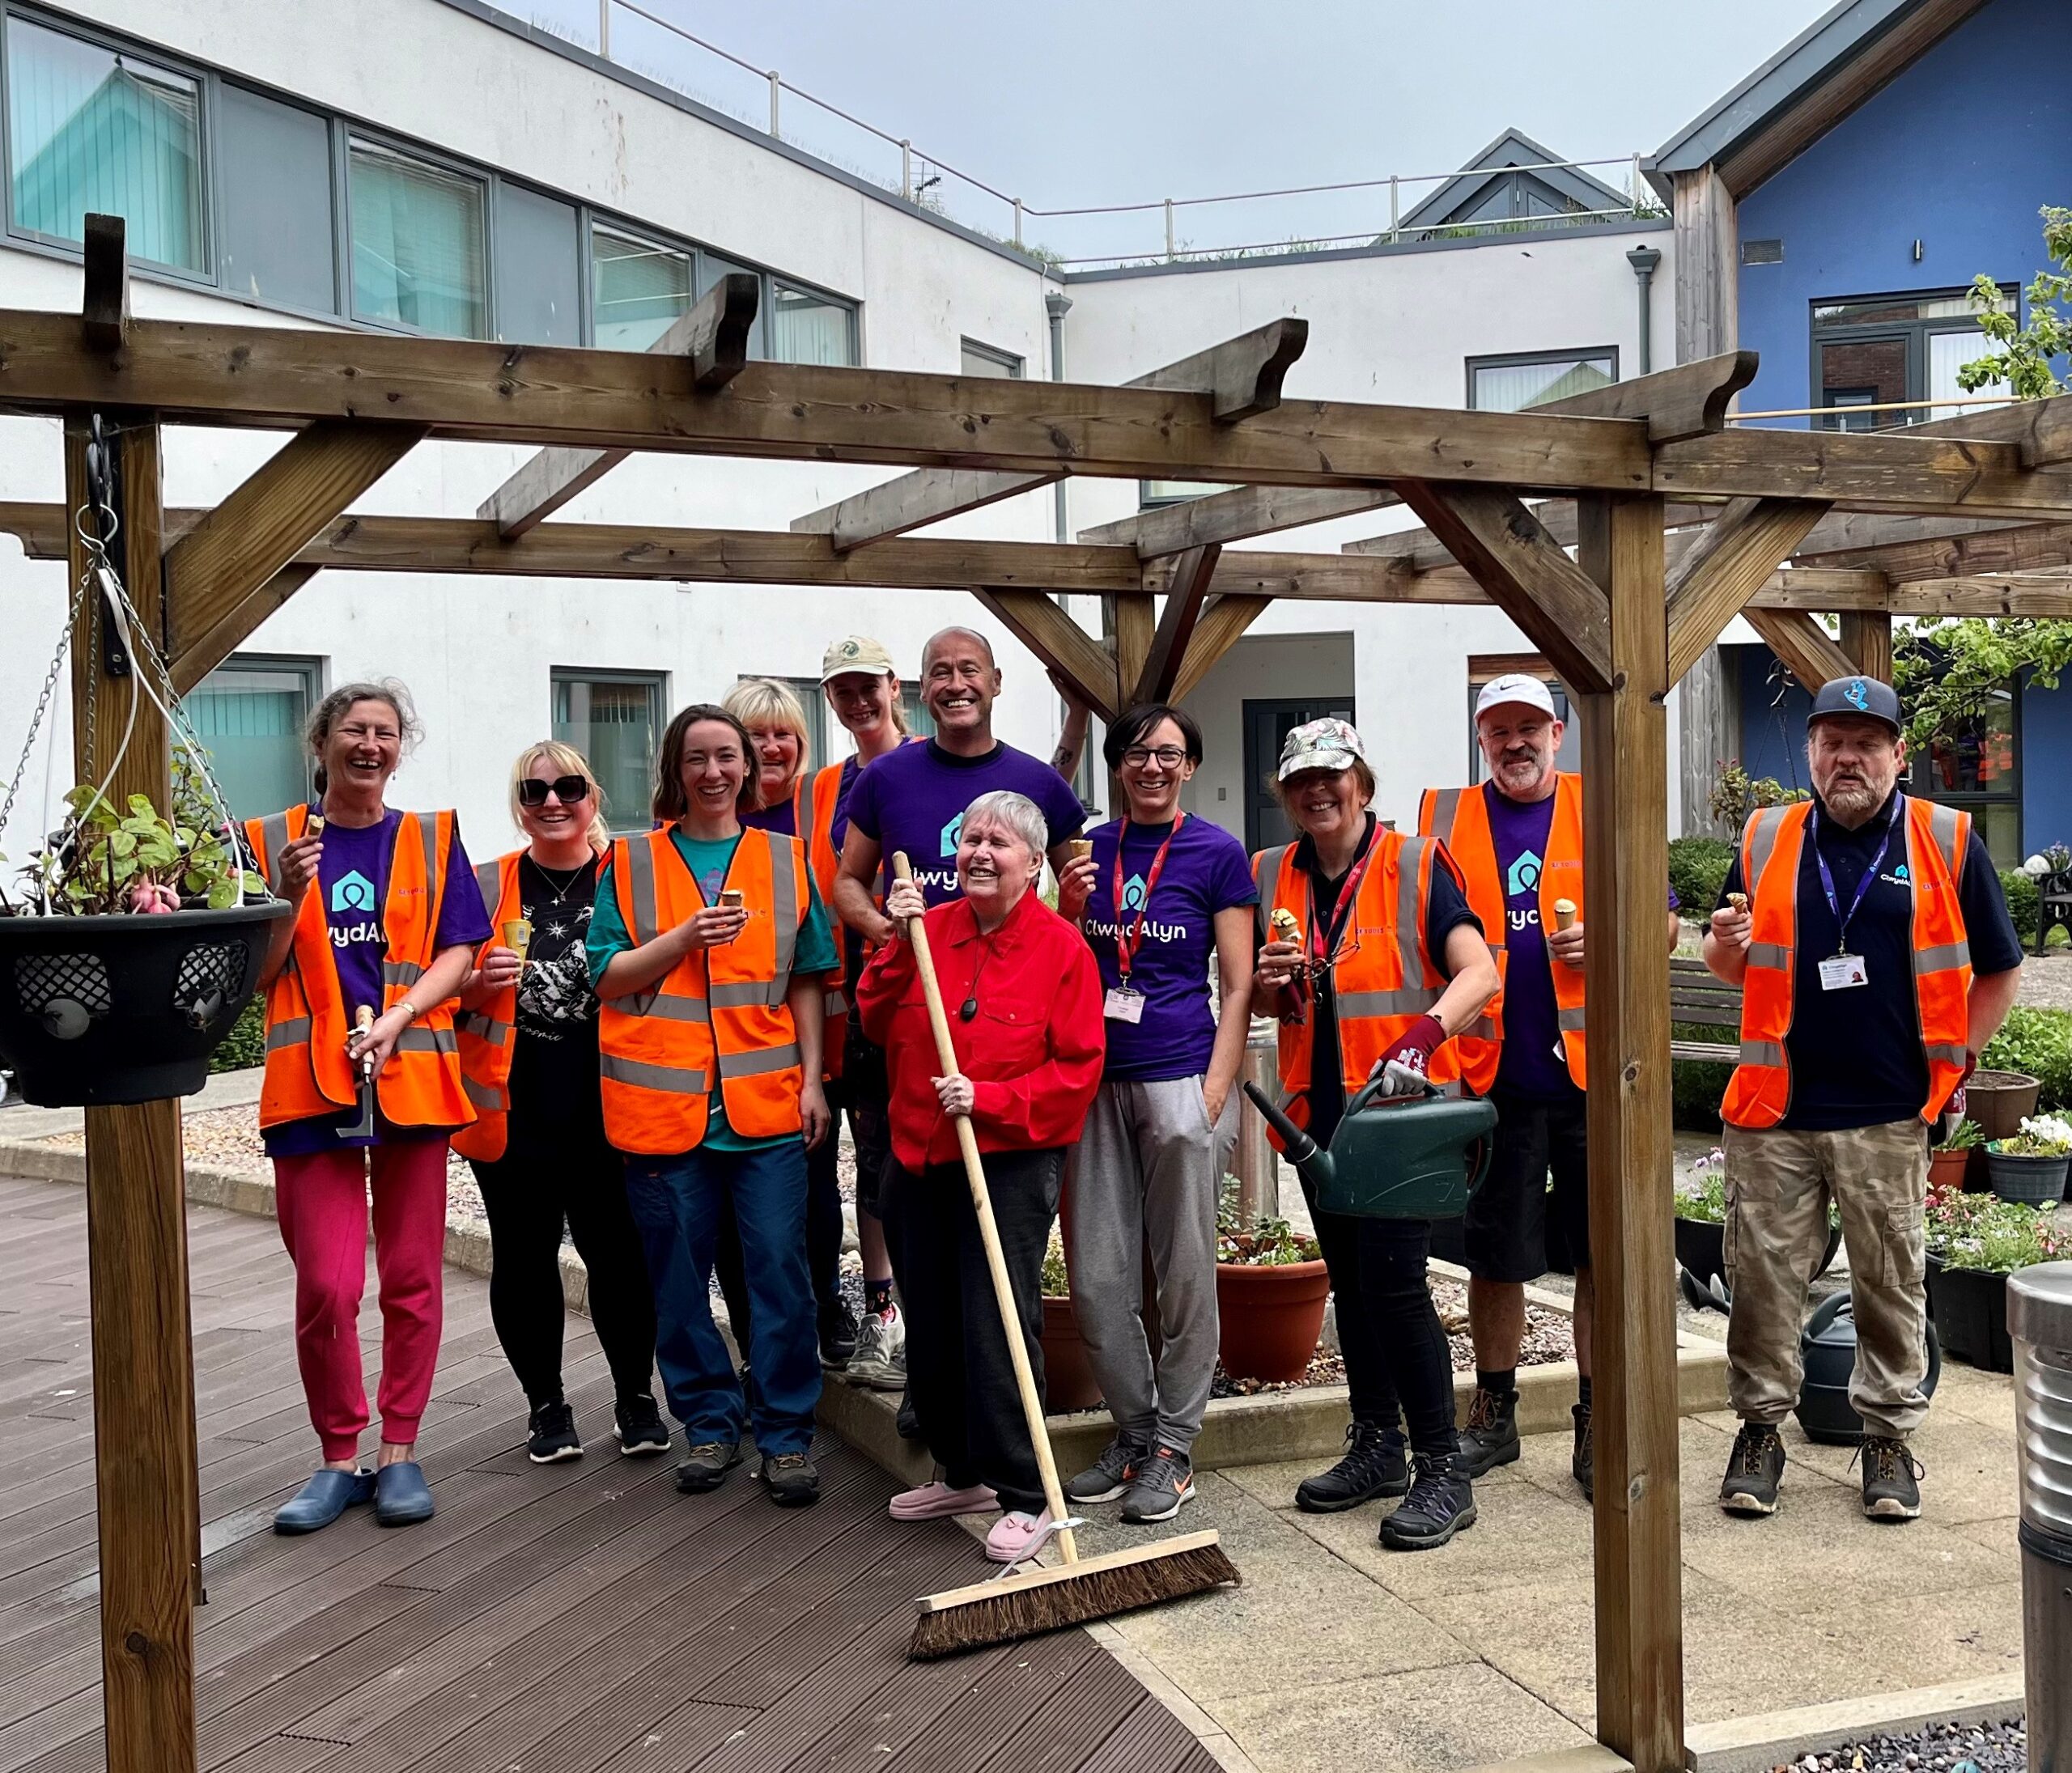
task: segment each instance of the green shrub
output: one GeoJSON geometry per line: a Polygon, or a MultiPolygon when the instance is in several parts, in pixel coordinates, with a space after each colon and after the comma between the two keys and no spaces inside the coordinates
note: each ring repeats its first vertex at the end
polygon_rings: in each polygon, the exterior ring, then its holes
{"type": "Polygon", "coordinates": [[[2040,1084],[2040,1108],[2053,1110],[2072,1105],[2072,1012],[2018,1005],[2010,1011],[2006,1024],[1981,1056],[1981,1068],[2017,1071],[2037,1078],[2040,1084]]]}
{"type": "Polygon", "coordinates": [[[1717,903],[1734,853],[1732,844],[1711,837],[1693,836],[1672,839],[1668,845],[1670,884],[1678,896],[1685,916],[1702,923],[1717,903]]]}
{"type": "MultiPolygon", "coordinates": [[[[1722,1124],[1718,1109],[1734,1066],[1732,1059],[1717,1064],[1681,1061],[1672,1065],[1673,1125],[1679,1130],[1705,1132],[1719,1130],[1722,1124]]],[[[1705,1041],[1730,1046],[1739,1044],[1738,1030],[1717,1025],[1677,1023],[1672,1025],[1672,1037],[1678,1040],[1705,1041]]]]}
{"type": "Polygon", "coordinates": [[[2039,914],[2039,892],[2036,879],[2018,867],[1999,871],[1999,876],[2006,904],[2018,939],[2026,946],[2032,944],[2037,931],[2039,914]]]}
{"type": "Polygon", "coordinates": [[[255,1068],[263,1064],[265,1057],[265,1023],[262,992],[247,1004],[222,1044],[210,1058],[209,1068],[212,1074],[255,1068]]]}

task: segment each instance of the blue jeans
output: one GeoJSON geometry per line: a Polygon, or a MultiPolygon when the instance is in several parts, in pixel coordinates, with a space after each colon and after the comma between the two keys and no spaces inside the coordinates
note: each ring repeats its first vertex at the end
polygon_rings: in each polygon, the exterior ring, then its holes
{"type": "Polygon", "coordinates": [[[628,1156],[626,1167],[629,1206],[641,1236],[657,1311],[656,1361],[671,1411],[685,1427],[690,1443],[738,1441],[748,1414],[740,1382],[711,1312],[710,1287],[723,1206],[730,1201],[738,1224],[752,1319],[747,1353],[756,1384],[752,1424],[758,1448],[765,1457],[809,1451],[821,1384],[815,1309],[805,1251],[806,1153],[795,1139],[782,1145],[749,1152],[698,1149],[671,1156],[628,1156]]]}

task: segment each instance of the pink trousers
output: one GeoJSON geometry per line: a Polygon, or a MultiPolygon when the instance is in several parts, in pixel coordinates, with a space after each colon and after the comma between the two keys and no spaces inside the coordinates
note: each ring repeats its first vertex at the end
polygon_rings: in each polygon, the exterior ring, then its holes
{"type": "Polygon", "coordinates": [[[369,1419],[357,1320],[365,1283],[370,1192],[383,1333],[378,1400],[385,1442],[414,1443],[431,1388],[442,1330],[447,1142],[441,1137],[274,1158],[277,1208],[282,1239],[296,1270],[295,1331],[299,1364],[312,1422],[327,1461],[355,1458],[369,1419]]]}

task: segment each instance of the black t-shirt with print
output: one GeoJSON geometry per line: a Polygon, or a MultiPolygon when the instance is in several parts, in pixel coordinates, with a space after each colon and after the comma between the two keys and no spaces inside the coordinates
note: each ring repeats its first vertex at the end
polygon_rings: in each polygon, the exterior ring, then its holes
{"type": "Polygon", "coordinates": [[[557,1143],[602,1134],[598,1063],[598,1001],[591,986],[584,944],[597,886],[598,862],[594,857],[575,871],[544,870],[528,855],[519,863],[519,890],[524,914],[533,925],[532,938],[517,993],[516,1034],[510,1087],[512,1136],[557,1143]]]}

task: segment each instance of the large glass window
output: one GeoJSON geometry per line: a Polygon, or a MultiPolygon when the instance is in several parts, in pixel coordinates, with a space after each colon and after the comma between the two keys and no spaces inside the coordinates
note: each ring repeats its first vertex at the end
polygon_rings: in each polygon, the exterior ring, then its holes
{"type": "Polygon", "coordinates": [[[961,340],[961,369],[964,376],[1024,380],[1025,373],[1025,360],[1020,355],[967,338],[961,340]]]}
{"type": "Polygon", "coordinates": [[[1599,389],[1618,380],[1616,349],[1609,347],[1589,350],[1468,358],[1468,406],[1475,410],[1515,412],[1599,389]]]}
{"type": "Polygon", "coordinates": [[[500,340],[545,346],[581,345],[580,214],[573,206],[510,183],[499,181],[495,197],[497,334],[500,340]]]}
{"type": "Polygon", "coordinates": [[[202,172],[200,93],[195,81],[141,60],[11,16],[6,21],[8,143],[14,227],[64,241],[82,242],[85,214],[107,213],[125,217],[131,257],[202,274],[210,269],[205,223],[206,206],[202,172]]]}
{"type": "Polygon", "coordinates": [[[852,312],[846,303],[771,279],[771,352],[774,361],[810,365],[850,366],[856,362],[852,312]]]}
{"type": "Polygon", "coordinates": [[[1954,736],[1938,736],[1914,757],[1912,787],[1917,795],[1968,811],[1997,867],[2016,866],[2023,859],[2019,754],[2019,690],[2017,681],[2010,680],[1992,694],[1954,736]]]}
{"type": "Polygon", "coordinates": [[[186,717],[210,755],[211,768],[236,818],[261,817],[306,800],[311,791],[311,762],[303,741],[304,729],[318,689],[316,660],[235,654],[198,685],[183,703],[186,717]]]}
{"type": "Polygon", "coordinates": [[[338,310],[330,123],[326,117],[226,84],[215,113],[220,138],[223,235],[222,282],[225,294],[269,304],[334,314],[338,310]]]}
{"type": "Polygon", "coordinates": [[[350,154],[353,311],[361,319],[444,337],[482,338],[487,334],[484,187],[482,181],[363,140],[355,139],[350,154]]]}
{"type": "MultiPolygon", "coordinates": [[[[1957,371],[1989,349],[1967,292],[1947,291],[1815,303],[1812,309],[1812,406],[1834,410],[1819,422],[1824,429],[1868,431],[1949,416],[1956,409],[1904,409],[1902,402],[2006,397],[2005,384],[1993,383],[1968,397],[1957,384],[1957,371]]],[[[2011,311],[2019,298],[2011,286],[2001,291],[2011,311]]]]}
{"type": "Polygon", "coordinates": [[[617,230],[594,225],[592,230],[592,300],[594,343],[598,348],[634,351],[648,350],[692,306],[693,256],[686,250],[666,247],[617,230]]]}
{"type": "Polygon", "coordinates": [[[575,747],[588,758],[608,798],[607,816],[614,832],[631,833],[648,829],[656,749],[662,730],[665,682],[661,675],[556,669],[551,674],[552,730],[554,739],[575,747]]]}

